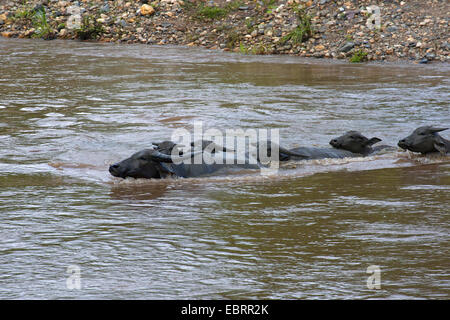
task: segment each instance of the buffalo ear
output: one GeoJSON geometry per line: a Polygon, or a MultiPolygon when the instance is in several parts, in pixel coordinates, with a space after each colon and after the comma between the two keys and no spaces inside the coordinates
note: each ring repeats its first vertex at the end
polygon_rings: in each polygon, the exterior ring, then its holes
{"type": "Polygon", "coordinates": [[[374,137],[370,139],[366,142],[366,145],[370,146],[379,142],[382,141],[382,140],[376,137],[374,137]]]}
{"type": "Polygon", "coordinates": [[[435,149],[436,149],[443,155],[445,155],[447,152],[446,148],[444,143],[434,143],[434,145],[435,149]]]}
{"type": "Polygon", "coordinates": [[[436,150],[437,150],[443,155],[444,155],[448,152],[447,147],[445,143],[441,137],[436,137],[433,144],[436,150]]]}

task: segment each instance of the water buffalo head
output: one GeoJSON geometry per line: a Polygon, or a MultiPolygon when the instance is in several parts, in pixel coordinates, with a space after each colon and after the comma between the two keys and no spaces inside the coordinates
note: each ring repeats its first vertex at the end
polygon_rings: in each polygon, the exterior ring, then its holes
{"type": "Polygon", "coordinates": [[[334,148],[346,150],[351,152],[366,155],[372,152],[371,146],[376,143],[381,141],[381,139],[374,137],[369,139],[357,131],[349,131],[341,136],[333,139],[329,142],[334,148]]]}
{"type": "Polygon", "coordinates": [[[109,172],[114,176],[124,178],[128,177],[139,178],[159,178],[163,177],[165,172],[164,163],[172,162],[171,156],[152,149],[145,149],[134,154],[130,157],[114,164],[109,167],[109,172]]]}
{"type": "Polygon", "coordinates": [[[443,154],[450,152],[450,142],[439,135],[438,132],[443,131],[449,128],[439,128],[431,126],[423,126],[414,130],[412,134],[403,139],[398,142],[398,146],[403,149],[424,154],[435,152],[439,152],[443,154]]]}

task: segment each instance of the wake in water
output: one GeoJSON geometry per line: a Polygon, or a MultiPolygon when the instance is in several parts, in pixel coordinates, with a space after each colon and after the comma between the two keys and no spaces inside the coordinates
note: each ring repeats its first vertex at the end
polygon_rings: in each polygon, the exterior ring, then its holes
{"type": "Polygon", "coordinates": [[[61,175],[97,183],[111,185],[115,188],[125,188],[135,186],[152,186],[166,189],[169,186],[185,186],[189,184],[230,183],[236,182],[247,183],[263,181],[275,181],[291,179],[296,179],[318,173],[331,172],[342,170],[351,171],[361,171],[435,164],[446,163],[450,163],[450,155],[433,154],[423,155],[407,151],[405,152],[391,152],[364,157],[357,157],[337,159],[323,159],[280,162],[280,169],[273,171],[269,171],[264,174],[259,170],[247,170],[229,171],[221,175],[190,178],[179,178],[174,176],[163,179],[138,179],[130,178],[124,179],[111,176],[106,168],[114,161],[105,159],[102,164],[68,163],[61,161],[50,162],[48,165],[54,173],[61,175]]]}

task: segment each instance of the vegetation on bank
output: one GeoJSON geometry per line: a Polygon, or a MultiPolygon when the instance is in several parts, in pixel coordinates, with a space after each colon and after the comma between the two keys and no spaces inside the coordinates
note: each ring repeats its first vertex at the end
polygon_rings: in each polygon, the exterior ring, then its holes
{"type": "MultiPolygon", "coordinates": [[[[12,18],[13,21],[17,22],[21,22],[26,25],[31,24],[32,28],[31,36],[34,38],[41,38],[45,40],[51,40],[56,38],[56,32],[66,28],[66,23],[60,23],[54,28],[52,27],[48,19],[46,10],[44,6],[38,5],[32,8],[25,4],[17,10],[12,18]]],[[[97,39],[104,31],[104,27],[98,20],[97,16],[87,14],[83,16],[79,27],[73,29],[73,33],[77,39],[86,40],[97,39]]]]}
{"type": "Polygon", "coordinates": [[[94,16],[90,15],[89,15],[82,17],[82,22],[79,28],[75,29],[74,31],[76,35],[76,37],[80,39],[81,40],[86,40],[95,39],[103,33],[104,31],[103,25],[99,22],[97,20],[94,16]]]}
{"type": "Polygon", "coordinates": [[[226,9],[216,6],[207,6],[203,4],[199,4],[197,8],[197,13],[196,11],[195,17],[200,20],[204,20],[208,19],[212,20],[221,18],[227,15],[228,11],[226,9]]]}
{"type": "Polygon", "coordinates": [[[191,12],[192,17],[198,20],[203,21],[209,21],[221,19],[238,10],[244,5],[244,2],[240,0],[234,0],[227,3],[222,7],[206,1],[203,3],[194,2],[189,0],[185,0],[183,5],[186,10],[191,12]]]}
{"type": "Polygon", "coordinates": [[[314,32],[312,27],[311,16],[307,13],[305,8],[301,6],[297,5],[293,7],[293,10],[296,14],[298,22],[298,26],[293,30],[281,39],[281,42],[284,43],[290,40],[294,44],[300,44],[312,37],[314,32]]]}
{"type": "Polygon", "coordinates": [[[358,50],[356,50],[350,58],[349,61],[353,63],[358,63],[367,61],[367,55],[369,54],[361,49],[358,50]]]}
{"type": "Polygon", "coordinates": [[[24,7],[16,11],[15,15],[13,16],[13,20],[23,20],[27,23],[31,23],[33,27],[34,31],[32,36],[36,38],[50,39],[54,38],[54,32],[48,22],[46,12],[44,7],[41,5],[33,8],[24,7]]]}

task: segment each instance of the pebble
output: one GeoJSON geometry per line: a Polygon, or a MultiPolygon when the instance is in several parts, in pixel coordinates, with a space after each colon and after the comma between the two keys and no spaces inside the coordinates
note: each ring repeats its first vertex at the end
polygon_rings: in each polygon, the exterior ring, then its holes
{"type": "Polygon", "coordinates": [[[339,49],[339,51],[344,53],[348,52],[352,49],[353,49],[355,45],[354,42],[347,42],[346,44],[339,49]]]}
{"type": "Polygon", "coordinates": [[[146,4],[143,4],[140,8],[140,13],[145,16],[149,15],[153,15],[155,13],[155,9],[150,5],[146,4]]]}
{"type": "Polygon", "coordinates": [[[317,51],[321,51],[325,50],[325,46],[323,45],[318,45],[313,48],[317,51]]]}

